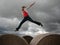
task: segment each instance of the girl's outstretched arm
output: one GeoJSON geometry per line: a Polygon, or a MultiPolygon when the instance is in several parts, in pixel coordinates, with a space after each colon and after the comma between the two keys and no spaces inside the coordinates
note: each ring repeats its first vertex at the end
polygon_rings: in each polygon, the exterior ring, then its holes
{"type": "Polygon", "coordinates": [[[28,9],[33,6],[36,2],[34,2],[26,9],[28,9]]]}

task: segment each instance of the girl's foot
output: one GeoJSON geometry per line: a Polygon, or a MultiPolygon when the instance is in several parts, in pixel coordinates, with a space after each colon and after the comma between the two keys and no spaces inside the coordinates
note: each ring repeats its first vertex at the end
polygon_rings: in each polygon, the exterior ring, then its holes
{"type": "Polygon", "coordinates": [[[19,31],[17,27],[15,31],[19,31]]]}

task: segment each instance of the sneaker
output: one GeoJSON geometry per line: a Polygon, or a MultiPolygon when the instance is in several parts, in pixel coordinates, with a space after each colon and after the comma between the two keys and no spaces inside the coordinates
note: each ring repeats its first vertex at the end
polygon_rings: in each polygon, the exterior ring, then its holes
{"type": "Polygon", "coordinates": [[[41,26],[42,27],[43,27],[42,23],[41,26]]]}
{"type": "Polygon", "coordinates": [[[19,31],[17,27],[15,31],[19,31]]]}

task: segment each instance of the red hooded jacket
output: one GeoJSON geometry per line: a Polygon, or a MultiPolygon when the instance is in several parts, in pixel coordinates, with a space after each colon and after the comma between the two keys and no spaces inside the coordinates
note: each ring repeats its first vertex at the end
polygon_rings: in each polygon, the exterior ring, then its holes
{"type": "Polygon", "coordinates": [[[24,9],[22,12],[23,16],[26,17],[28,16],[28,14],[27,10],[24,9]]]}

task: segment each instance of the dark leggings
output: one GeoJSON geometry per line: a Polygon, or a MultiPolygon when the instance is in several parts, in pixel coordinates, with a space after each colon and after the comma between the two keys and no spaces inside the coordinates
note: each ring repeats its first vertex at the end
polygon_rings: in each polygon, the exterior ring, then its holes
{"type": "Polygon", "coordinates": [[[27,20],[32,22],[38,25],[43,25],[41,23],[33,20],[28,16],[26,17],[24,17],[24,18],[21,22],[17,28],[19,31],[19,29],[26,20],[27,22],[27,20]]]}

